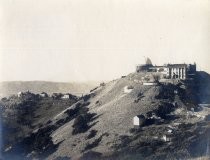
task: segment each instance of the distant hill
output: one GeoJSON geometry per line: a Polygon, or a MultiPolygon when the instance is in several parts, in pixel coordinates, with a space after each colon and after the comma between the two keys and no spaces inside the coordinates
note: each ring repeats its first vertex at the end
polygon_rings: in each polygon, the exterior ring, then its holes
{"type": "Polygon", "coordinates": [[[46,92],[49,94],[56,93],[54,92],[65,93],[71,93],[75,95],[80,95],[84,93],[87,93],[96,86],[99,84],[96,82],[78,83],[73,82],[73,83],[54,82],[44,81],[10,81],[8,82],[0,82],[0,97],[3,97],[8,96],[14,94],[16,94],[21,91],[22,92],[29,91],[35,93],[46,92]]]}

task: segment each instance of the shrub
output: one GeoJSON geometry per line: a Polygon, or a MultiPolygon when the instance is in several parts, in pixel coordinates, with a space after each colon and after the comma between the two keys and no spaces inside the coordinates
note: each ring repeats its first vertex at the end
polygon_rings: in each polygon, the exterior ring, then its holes
{"type": "Polygon", "coordinates": [[[50,121],[49,119],[46,124],[48,124],[52,123],[51,119],[50,121]]]}
{"type": "Polygon", "coordinates": [[[91,130],[87,137],[87,139],[92,139],[90,138],[96,137],[94,136],[98,133],[97,132],[96,130],[91,130]]]}
{"type": "Polygon", "coordinates": [[[66,156],[64,157],[58,156],[60,157],[58,157],[54,160],[71,160],[71,158],[66,156]]]}
{"type": "Polygon", "coordinates": [[[88,101],[91,97],[91,95],[89,94],[87,95],[85,95],[82,97],[84,101],[88,101]]]}
{"type": "Polygon", "coordinates": [[[99,88],[97,87],[96,87],[93,89],[89,91],[92,92],[96,90],[97,89],[99,88]]]}
{"type": "Polygon", "coordinates": [[[159,82],[160,78],[160,75],[158,74],[153,74],[152,76],[154,80],[154,82],[159,82]]]}
{"type": "Polygon", "coordinates": [[[150,78],[151,77],[148,76],[144,77],[144,80],[147,82],[151,81],[150,80],[150,78]]]}
{"type": "Polygon", "coordinates": [[[101,159],[102,154],[98,152],[90,151],[88,152],[83,154],[81,158],[78,160],[96,160],[101,159]]]}
{"type": "Polygon", "coordinates": [[[130,86],[127,87],[127,89],[134,89],[134,87],[130,85],[130,86]]]}
{"type": "Polygon", "coordinates": [[[207,115],[205,118],[206,121],[210,121],[210,115],[207,115]]]}
{"type": "Polygon", "coordinates": [[[159,94],[155,96],[155,98],[160,99],[168,99],[172,101],[174,101],[175,94],[174,93],[175,86],[174,86],[170,84],[166,85],[161,85],[160,89],[159,94]]]}
{"type": "Polygon", "coordinates": [[[7,101],[7,98],[5,97],[0,100],[2,101],[7,101]]]}
{"type": "Polygon", "coordinates": [[[85,146],[84,151],[87,150],[97,147],[100,142],[101,142],[102,138],[102,136],[98,137],[100,138],[94,139],[96,140],[91,143],[89,143],[85,146]]]}
{"type": "Polygon", "coordinates": [[[131,128],[129,131],[130,133],[135,134],[140,132],[141,130],[142,132],[142,128],[131,128]]]}
{"type": "Polygon", "coordinates": [[[174,108],[172,104],[168,103],[163,103],[165,104],[160,105],[158,109],[156,110],[156,114],[158,117],[165,118],[167,117],[167,113],[168,115],[174,108]]]}
{"type": "Polygon", "coordinates": [[[78,113],[80,108],[78,107],[73,108],[75,109],[69,109],[64,112],[65,113],[67,113],[69,117],[71,117],[77,114],[78,113]]]}
{"type": "Polygon", "coordinates": [[[78,116],[77,116],[74,122],[73,127],[74,128],[72,134],[74,135],[80,133],[85,133],[83,132],[87,131],[88,127],[87,121],[85,117],[85,115],[80,115],[78,116]]]}

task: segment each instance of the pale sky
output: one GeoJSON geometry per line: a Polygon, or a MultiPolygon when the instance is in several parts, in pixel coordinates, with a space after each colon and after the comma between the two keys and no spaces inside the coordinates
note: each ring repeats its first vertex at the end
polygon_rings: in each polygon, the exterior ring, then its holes
{"type": "Polygon", "coordinates": [[[204,70],[210,73],[210,0],[0,0],[0,81],[33,80],[58,81],[66,82],[73,81],[93,81],[110,80],[135,71],[135,64],[144,63],[144,57],[150,57],[153,63],[159,65],[166,63],[192,63],[197,62],[198,70],[204,70]]]}

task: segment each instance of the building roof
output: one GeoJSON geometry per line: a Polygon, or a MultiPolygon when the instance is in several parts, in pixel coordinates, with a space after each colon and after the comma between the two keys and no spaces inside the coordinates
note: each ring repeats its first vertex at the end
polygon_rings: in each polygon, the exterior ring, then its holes
{"type": "Polygon", "coordinates": [[[145,116],[143,115],[137,115],[134,117],[143,118],[144,120],[145,116]]]}
{"type": "Polygon", "coordinates": [[[183,67],[187,67],[187,64],[168,64],[167,67],[172,68],[178,68],[183,67]]]}
{"type": "Polygon", "coordinates": [[[162,68],[160,67],[167,68],[165,67],[172,68],[180,68],[187,67],[187,64],[166,64],[168,65],[158,66],[153,66],[149,68],[162,68]]]}
{"type": "Polygon", "coordinates": [[[48,94],[45,92],[41,92],[41,94],[48,94]]]}
{"type": "Polygon", "coordinates": [[[149,68],[156,68],[165,67],[167,66],[153,66],[151,67],[149,68]]]}

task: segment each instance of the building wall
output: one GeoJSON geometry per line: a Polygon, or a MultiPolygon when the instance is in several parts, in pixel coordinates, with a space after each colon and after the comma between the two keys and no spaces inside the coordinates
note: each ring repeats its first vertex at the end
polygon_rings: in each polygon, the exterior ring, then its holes
{"type": "Polygon", "coordinates": [[[64,95],[63,94],[62,99],[69,99],[71,97],[68,95],[64,95]]]}
{"type": "Polygon", "coordinates": [[[139,120],[139,119],[136,115],[133,119],[133,122],[134,126],[139,126],[140,125],[139,120]]]}
{"type": "Polygon", "coordinates": [[[170,72],[169,70],[170,75],[169,73],[169,78],[174,79],[186,79],[187,78],[186,71],[186,67],[178,67],[180,68],[176,67],[178,68],[169,68],[170,72]]]}
{"type": "MultiPolygon", "coordinates": [[[[156,72],[158,72],[162,74],[164,76],[161,78],[172,79],[186,79],[187,77],[187,67],[183,66],[182,68],[182,66],[178,67],[171,67],[165,66],[163,67],[158,67],[156,68],[156,72]]],[[[153,69],[154,71],[154,66],[153,69]]]]}

